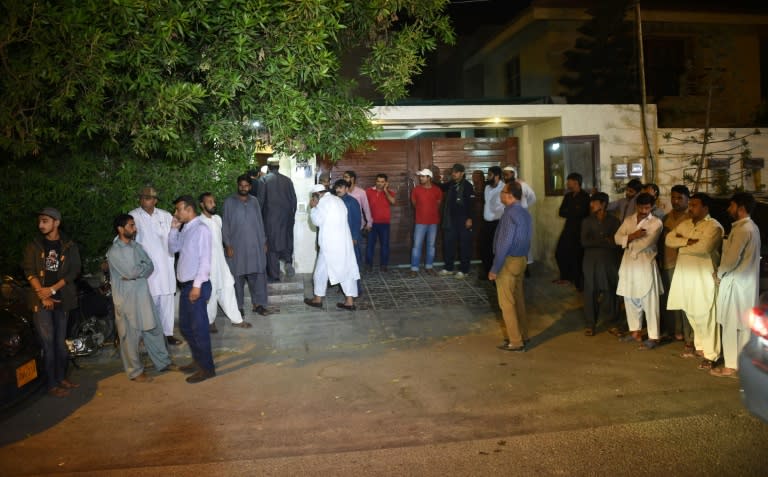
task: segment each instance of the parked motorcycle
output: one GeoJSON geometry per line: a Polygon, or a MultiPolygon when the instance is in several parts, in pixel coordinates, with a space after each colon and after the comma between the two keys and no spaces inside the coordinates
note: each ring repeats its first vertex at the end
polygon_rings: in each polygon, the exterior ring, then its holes
{"type": "Polygon", "coordinates": [[[114,308],[111,295],[111,286],[108,271],[104,274],[104,279],[98,287],[93,286],[83,278],[79,278],[76,282],[78,294],[78,307],[70,312],[69,317],[68,330],[66,342],[69,353],[72,358],[92,355],[101,350],[106,343],[116,343],[115,321],[114,308]]]}

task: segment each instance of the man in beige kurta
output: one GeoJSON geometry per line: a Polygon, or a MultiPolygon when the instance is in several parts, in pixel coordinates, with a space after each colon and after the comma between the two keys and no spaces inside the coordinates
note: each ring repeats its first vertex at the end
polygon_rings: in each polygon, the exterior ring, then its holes
{"type": "Polygon", "coordinates": [[[679,252],[667,304],[668,310],[683,310],[691,324],[694,331],[694,343],[696,350],[700,351],[704,359],[698,367],[709,370],[720,355],[720,335],[715,317],[716,284],[713,275],[720,261],[720,248],[724,229],[717,221],[709,216],[710,197],[701,193],[691,196],[689,203],[689,210],[691,218],[679,224],[666,238],[666,247],[677,248],[679,252]]]}

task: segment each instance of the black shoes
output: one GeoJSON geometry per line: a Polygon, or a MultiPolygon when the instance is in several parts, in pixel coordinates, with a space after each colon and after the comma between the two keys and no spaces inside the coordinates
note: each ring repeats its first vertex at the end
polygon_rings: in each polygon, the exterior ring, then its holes
{"type": "Polygon", "coordinates": [[[186,378],[187,382],[192,384],[201,382],[211,378],[215,377],[216,375],[215,371],[198,370],[198,371],[191,375],[186,378]]]}
{"type": "Polygon", "coordinates": [[[353,303],[353,305],[348,305],[344,303],[338,303],[336,304],[337,308],[344,309],[350,311],[355,311],[356,309],[356,307],[353,303]]]}
{"type": "Polygon", "coordinates": [[[214,333],[218,333],[218,330],[215,323],[211,323],[210,325],[209,323],[209,332],[213,334],[214,333]]]}
{"type": "Polygon", "coordinates": [[[263,306],[261,305],[257,305],[252,308],[252,311],[262,316],[267,316],[269,313],[267,309],[263,306]]]}
{"type": "Polygon", "coordinates": [[[526,349],[525,345],[524,345],[517,347],[510,345],[512,344],[506,343],[500,344],[502,345],[497,346],[498,349],[506,351],[515,352],[524,352],[527,350],[526,349]]]}
{"type": "Polygon", "coordinates": [[[318,308],[322,308],[323,305],[322,302],[315,302],[310,298],[304,298],[304,303],[309,306],[311,307],[318,308]]]}
{"type": "Polygon", "coordinates": [[[173,336],[168,336],[166,337],[168,345],[179,345],[183,344],[183,340],[178,339],[173,336]]]}

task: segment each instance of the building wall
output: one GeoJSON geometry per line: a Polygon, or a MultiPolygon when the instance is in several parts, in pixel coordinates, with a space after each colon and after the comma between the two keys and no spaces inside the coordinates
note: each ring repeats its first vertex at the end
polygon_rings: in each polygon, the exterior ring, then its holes
{"type": "MultiPolygon", "coordinates": [[[[729,156],[733,157],[729,171],[732,181],[730,185],[734,187],[742,187],[745,191],[765,193],[768,180],[768,172],[762,171],[758,174],[742,175],[743,168],[739,157],[744,148],[749,148],[753,158],[768,159],[768,133],[754,134],[755,128],[730,129],[719,128],[711,130],[712,138],[706,152],[717,153],[718,157],[724,158],[729,156]],[[729,139],[730,133],[734,133],[734,139],[729,139]],[[741,145],[742,140],[746,141],[748,145],[741,145]],[[757,188],[754,180],[757,179],[757,188]]],[[[684,184],[683,174],[687,172],[692,175],[696,167],[689,162],[696,156],[701,154],[702,144],[679,141],[692,137],[700,140],[704,132],[699,130],[664,128],[658,130],[658,148],[664,152],[657,152],[659,167],[658,184],[661,191],[661,205],[666,211],[670,211],[669,196],[671,187],[676,184],[684,184]],[[671,135],[667,140],[666,135],[671,135]]],[[[702,183],[698,190],[713,195],[718,195],[718,190],[712,185],[702,183]]],[[[712,176],[712,171],[705,168],[702,172],[702,178],[706,183],[712,176]]],[[[692,189],[692,184],[685,184],[692,189]]]]}

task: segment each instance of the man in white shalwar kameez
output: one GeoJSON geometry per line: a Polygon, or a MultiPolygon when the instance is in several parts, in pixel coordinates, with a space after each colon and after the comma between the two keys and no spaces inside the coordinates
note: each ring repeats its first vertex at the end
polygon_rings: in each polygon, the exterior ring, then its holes
{"type": "Polygon", "coordinates": [[[313,194],[318,194],[320,199],[313,197],[310,203],[311,209],[310,216],[313,224],[318,227],[318,240],[319,250],[313,277],[314,287],[314,297],[303,300],[307,305],[318,308],[322,306],[322,299],[325,295],[328,281],[333,285],[340,284],[345,296],[345,302],[337,303],[337,307],[351,311],[355,311],[354,298],[358,296],[357,281],[360,277],[358,265],[348,224],[347,215],[347,207],[339,197],[328,193],[323,184],[316,184],[312,190],[313,194]]]}
{"type": "Polygon", "coordinates": [[[756,205],[754,198],[750,193],[735,193],[729,204],[728,213],[734,219],[730,233],[724,242],[722,255],[716,278],[719,283],[719,289],[717,297],[717,321],[722,327],[722,348],[724,360],[724,367],[711,369],[710,374],[720,377],[736,377],[738,366],[738,355],[750,337],[750,331],[745,319],[751,308],[757,304],[759,293],[759,271],[761,243],[759,229],[749,216],[756,205]]]}
{"type": "Polygon", "coordinates": [[[251,328],[252,324],[245,321],[238,308],[234,286],[235,282],[225,258],[222,237],[222,218],[215,214],[216,210],[215,198],[212,193],[202,193],[199,198],[199,203],[202,213],[199,219],[211,230],[212,242],[212,250],[210,279],[212,290],[207,306],[207,311],[209,322],[209,328],[212,333],[218,332],[215,324],[215,320],[219,306],[235,327],[246,328],[251,328]]]}
{"type": "Polygon", "coordinates": [[[653,349],[659,341],[659,295],[664,292],[657,264],[655,259],[657,252],[657,243],[663,228],[662,221],[650,214],[653,204],[653,197],[645,192],[636,197],[635,213],[625,219],[614,236],[615,243],[625,249],[619,269],[619,277],[616,294],[624,297],[629,332],[624,341],[642,342],[642,321],[644,313],[647,324],[648,338],[643,347],[653,349]]]}
{"type": "MultiPolygon", "coordinates": [[[[694,346],[704,356],[699,369],[711,369],[713,363],[720,357],[720,335],[717,325],[715,313],[715,300],[717,289],[713,275],[720,261],[720,247],[722,242],[723,228],[717,221],[709,216],[710,197],[705,194],[699,193],[691,196],[689,203],[689,211],[691,218],[680,223],[666,237],[666,247],[678,248],[678,257],[667,303],[668,310],[683,310],[694,331],[694,346]]],[[[684,352],[685,357],[690,356],[684,352]]]]}
{"type": "Polygon", "coordinates": [[[139,194],[140,206],[128,213],[134,218],[137,229],[136,241],[142,246],[154,264],[154,272],[149,276],[148,281],[152,298],[168,344],[173,345],[178,345],[184,342],[173,336],[175,311],[175,304],[174,295],[176,291],[176,280],[174,266],[174,255],[169,252],[167,247],[168,237],[171,227],[172,215],[167,211],[157,208],[158,198],[157,193],[153,187],[144,187],[139,194]]]}

